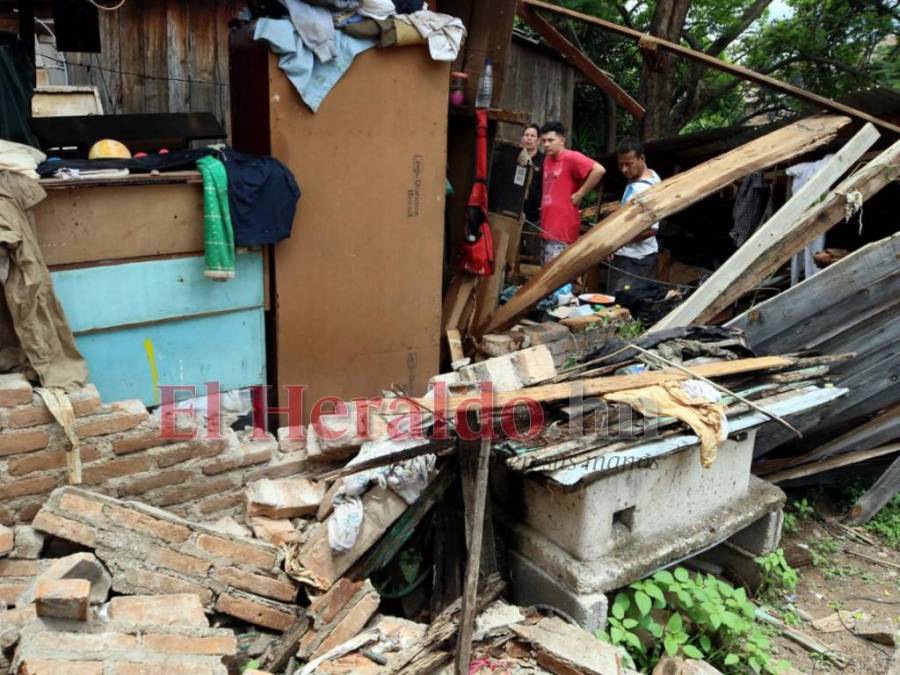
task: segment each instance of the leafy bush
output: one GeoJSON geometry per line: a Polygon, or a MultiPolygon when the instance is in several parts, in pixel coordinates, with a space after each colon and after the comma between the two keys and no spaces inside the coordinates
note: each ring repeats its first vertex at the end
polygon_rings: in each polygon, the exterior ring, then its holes
{"type": "Polygon", "coordinates": [[[779,548],[768,555],[755,559],[762,569],[762,582],[758,594],[761,598],[768,599],[784,591],[791,591],[795,589],[799,580],[798,572],[790,566],[785,558],[783,549],[779,548]]]}
{"type": "Polygon", "coordinates": [[[779,673],[791,666],[788,661],[773,659],[767,628],[757,624],[755,620],[756,607],[748,598],[743,588],[737,589],[711,575],[691,574],[680,566],[672,572],[661,570],[648,579],[633,583],[615,596],[610,612],[608,631],[598,631],[599,638],[625,648],[639,669],[650,669],[664,654],[705,660],[713,666],[733,672],[779,673]]]}

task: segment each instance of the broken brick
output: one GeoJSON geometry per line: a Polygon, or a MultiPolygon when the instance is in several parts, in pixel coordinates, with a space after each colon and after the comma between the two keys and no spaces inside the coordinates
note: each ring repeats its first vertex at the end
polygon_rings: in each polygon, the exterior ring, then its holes
{"type": "Polygon", "coordinates": [[[111,404],[108,412],[87,417],[76,421],[76,430],[80,439],[126,431],[133,428],[149,417],[148,413],[142,402],[138,398],[111,404]]]}
{"type": "Polygon", "coordinates": [[[265,479],[252,484],[246,489],[247,512],[248,516],[263,516],[273,518],[291,518],[314,514],[326,493],[325,485],[304,479],[269,480],[265,479]]]}
{"type": "Polygon", "coordinates": [[[74,579],[39,579],[36,586],[35,597],[35,603],[37,615],[43,618],[54,618],[85,621],[87,617],[92,584],[86,579],[72,578],[74,579]]]}
{"type": "Polygon", "coordinates": [[[111,586],[111,579],[109,574],[97,558],[92,553],[76,553],[53,561],[49,566],[40,573],[34,585],[21,595],[17,604],[24,604],[32,602],[36,596],[36,587],[43,582],[65,579],[78,579],[87,580],[90,585],[90,602],[95,603],[105,602],[111,586]]]}
{"type": "Polygon", "coordinates": [[[205,576],[208,570],[211,565],[210,561],[199,558],[162,547],[153,546],[147,558],[148,562],[154,565],[186,574],[205,576]]]}
{"type": "Polygon", "coordinates": [[[273,568],[277,560],[276,553],[263,550],[259,547],[206,534],[200,534],[197,539],[197,546],[211,554],[237,562],[242,562],[264,568],[273,568]]]}
{"type": "Polygon", "coordinates": [[[75,542],[92,548],[95,543],[95,534],[89,527],[75,521],[60,517],[42,510],[34,519],[32,525],[37,530],[75,542]]]}
{"type": "Polygon", "coordinates": [[[14,531],[7,527],[0,525],[0,556],[6,555],[14,549],[15,543],[14,531]]]}
{"type": "Polygon", "coordinates": [[[148,633],[143,636],[143,644],[146,649],[159,653],[178,654],[233,655],[238,651],[234,636],[218,636],[196,637],[179,635],[148,633]]]}
{"type": "Polygon", "coordinates": [[[191,531],[187,527],[152,517],[139,511],[111,505],[108,509],[108,516],[111,521],[132,530],[155,536],[166,541],[179,543],[185,541],[190,537],[191,531]]]}
{"type": "Polygon", "coordinates": [[[227,567],[216,570],[215,577],[227,585],[259,595],[287,602],[296,601],[297,587],[286,578],[278,579],[252,573],[233,567],[227,567]]]}
{"type": "Polygon", "coordinates": [[[198,594],[168,594],[160,595],[121,596],[110,599],[108,609],[109,620],[156,626],[195,626],[208,627],[209,623],[198,594]]]}
{"type": "Polygon", "coordinates": [[[286,610],[281,610],[244,598],[224,593],[219,596],[216,606],[216,610],[254,624],[283,632],[290,628],[296,620],[296,615],[286,610]]]}
{"type": "Polygon", "coordinates": [[[69,675],[103,675],[104,667],[102,662],[94,661],[68,661],[49,659],[29,659],[22,662],[19,671],[19,675],[69,675]]]}
{"type": "Polygon", "coordinates": [[[198,596],[203,604],[207,605],[212,601],[213,595],[212,591],[199,584],[176,577],[145,569],[134,567],[125,571],[122,578],[126,585],[139,593],[162,594],[194,594],[198,596]]]}

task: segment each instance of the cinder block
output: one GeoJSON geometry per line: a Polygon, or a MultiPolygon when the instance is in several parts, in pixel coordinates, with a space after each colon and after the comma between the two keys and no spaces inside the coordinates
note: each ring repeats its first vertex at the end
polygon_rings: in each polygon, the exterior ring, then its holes
{"type": "Polygon", "coordinates": [[[35,601],[37,616],[44,618],[54,618],[83,621],[87,620],[91,583],[85,579],[76,578],[68,579],[39,579],[36,584],[35,601]]]}
{"type": "Polygon", "coordinates": [[[784,515],[782,508],[769,513],[748,527],[738,532],[730,538],[729,542],[757,556],[765,556],[777,549],[781,539],[784,515]]]}
{"type": "Polygon", "coordinates": [[[542,605],[554,608],[589,632],[593,632],[604,627],[607,619],[608,601],[606,593],[597,593],[581,594],[574,592],[552,577],[526,558],[514,551],[508,551],[514,601],[521,606],[542,605]]]}

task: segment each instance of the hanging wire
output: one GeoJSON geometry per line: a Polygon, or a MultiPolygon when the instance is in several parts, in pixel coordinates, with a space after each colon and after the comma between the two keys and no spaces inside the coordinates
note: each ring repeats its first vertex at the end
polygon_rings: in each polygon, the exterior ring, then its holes
{"type": "MultiPolygon", "coordinates": [[[[95,69],[124,76],[134,77],[147,80],[151,80],[197,84],[222,87],[230,87],[230,84],[226,82],[203,80],[180,78],[164,76],[156,76],[139,73],[124,71],[95,64],[72,63],[68,63],[68,67],[80,67],[88,70],[95,69]]],[[[50,56],[43,56],[48,60],[63,64],[67,64],[63,60],[50,56]]]]}

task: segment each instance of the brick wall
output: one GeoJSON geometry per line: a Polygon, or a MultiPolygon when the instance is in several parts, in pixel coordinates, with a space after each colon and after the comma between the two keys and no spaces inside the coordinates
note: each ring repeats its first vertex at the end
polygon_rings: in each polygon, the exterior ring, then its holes
{"type": "MultiPolygon", "coordinates": [[[[206,439],[203,433],[197,440],[177,442],[160,438],[159,424],[150,416],[140,400],[104,404],[93,384],[68,395],[76,415],[76,430],[81,440],[82,486],[112,496],[138,500],[195,520],[209,520],[242,512],[243,485],[262,478],[278,478],[296,474],[304,469],[305,451],[292,444],[283,453],[272,435],[262,440],[250,440],[248,434],[239,434],[231,441],[206,439]]],[[[0,376],[0,525],[30,522],[53,489],[66,484],[66,450],[68,442],[63,431],[22,375],[4,374],[0,376]]]]}

